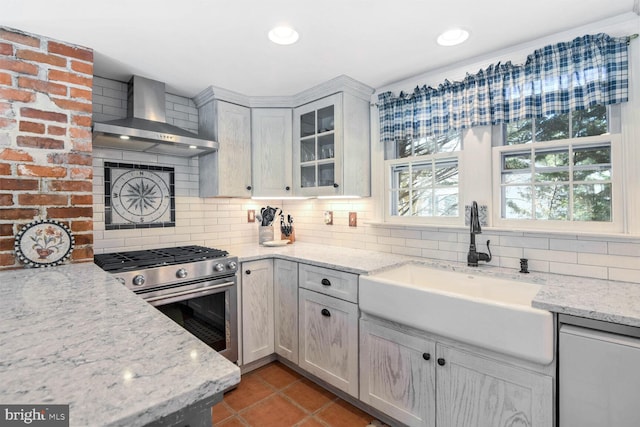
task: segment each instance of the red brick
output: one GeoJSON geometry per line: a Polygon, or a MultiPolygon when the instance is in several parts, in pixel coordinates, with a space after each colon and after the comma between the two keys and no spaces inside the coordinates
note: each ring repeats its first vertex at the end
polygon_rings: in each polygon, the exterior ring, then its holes
{"type": "Polygon", "coordinates": [[[73,87],[71,87],[70,90],[70,97],[73,98],[79,98],[84,99],[90,101],[92,101],[92,91],[90,90],[86,90],[73,87]]]}
{"type": "Polygon", "coordinates": [[[24,190],[36,190],[39,188],[39,184],[38,180],[30,179],[1,178],[0,179],[0,190],[13,190],[17,191],[24,190]]]}
{"type": "Polygon", "coordinates": [[[0,118],[0,128],[3,129],[11,129],[15,126],[16,122],[16,120],[15,119],[5,118],[0,118]]]}
{"type": "Polygon", "coordinates": [[[18,80],[18,86],[22,88],[31,89],[36,91],[45,93],[50,94],[66,96],[67,94],[67,86],[55,83],[24,77],[20,77],[18,80]]]}
{"type": "Polygon", "coordinates": [[[90,194],[73,194],[75,195],[71,195],[71,205],[75,206],[78,205],[92,205],[93,203],[93,196],[90,194]]]}
{"type": "Polygon", "coordinates": [[[71,69],[77,72],[89,75],[93,75],[93,64],[91,63],[87,63],[76,61],[72,61],[71,64],[71,69]]]}
{"type": "Polygon", "coordinates": [[[76,246],[91,245],[93,242],[93,235],[92,233],[89,233],[85,234],[76,234],[74,235],[75,241],[76,246]]]}
{"type": "Polygon", "coordinates": [[[4,115],[5,117],[9,115],[13,115],[13,111],[12,104],[8,102],[0,102],[0,114],[4,115]]]}
{"type": "Polygon", "coordinates": [[[66,195],[54,194],[18,194],[18,201],[19,205],[26,206],[64,206],[68,205],[68,198],[66,195]]]}
{"type": "Polygon", "coordinates": [[[59,54],[67,57],[71,57],[89,62],[93,62],[93,50],[69,45],[52,41],[48,41],[48,53],[54,53],[59,54]]]}
{"type": "Polygon", "coordinates": [[[30,122],[26,121],[20,121],[19,128],[20,131],[25,132],[41,134],[44,134],[45,130],[45,125],[41,123],[30,122]]]}
{"type": "Polygon", "coordinates": [[[52,166],[28,165],[18,165],[18,175],[21,176],[48,177],[57,178],[61,178],[67,175],[67,167],[56,166],[50,167],[52,166]]]}
{"type": "Polygon", "coordinates": [[[0,220],[14,220],[25,219],[29,220],[32,219],[39,213],[39,209],[29,208],[0,208],[0,220]]]}
{"type": "Polygon", "coordinates": [[[92,77],[87,77],[81,76],[77,74],[58,70],[52,69],[48,71],[48,78],[49,80],[66,82],[91,88],[93,79],[92,77]]]}
{"type": "Polygon", "coordinates": [[[26,152],[22,150],[18,150],[9,148],[4,148],[0,153],[0,159],[12,161],[30,162],[34,161],[33,160],[32,156],[26,152]]]}
{"type": "Polygon", "coordinates": [[[63,127],[49,125],[48,127],[47,125],[47,132],[49,135],[58,136],[65,136],[67,133],[67,129],[63,127]]]}
{"type": "Polygon", "coordinates": [[[0,55],[13,56],[13,45],[6,43],[0,43],[0,55]]]}
{"type": "MultiPolygon", "coordinates": [[[[72,221],[70,228],[72,232],[93,231],[93,221],[89,220],[87,221],[72,221]]],[[[2,231],[0,228],[0,232],[2,231]]]]}
{"type": "Polygon", "coordinates": [[[86,127],[91,127],[92,123],[92,119],[91,116],[82,116],[74,115],[72,118],[72,122],[74,125],[86,127]]]}
{"type": "MultiPolygon", "coordinates": [[[[91,181],[73,180],[56,180],[48,183],[49,190],[54,191],[77,192],[92,192],[93,189],[93,185],[91,181]]],[[[1,184],[2,180],[0,178],[0,189],[2,189],[1,184]]]]}
{"type": "Polygon", "coordinates": [[[93,262],[93,250],[92,246],[76,247],[72,252],[71,258],[72,262],[93,262]]]}
{"type": "Polygon", "coordinates": [[[0,241],[0,251],[10,251],[14,249],[15,239],[13,238],[1,238],[0,241]]]}
{"type": "Polygon", "coordinates": [[[13,225],[11,224],[0,224],[0,236],[14,236],[13,227],[13,225]]]}
{"type": "Polygon", "coordinates": [[[92,179],[93,177],[93,168],[89,167],[87,168],[71,168],[70,173],[70,177],[73,179],[92,179]]]}
{"type": "Polygon", "coordinates": [[[4,28],[0,28],[0,39],[2,39],[16,43],[26,45],[33,47],[40,47],[40,40],[37,38],[18,31],[14,31],[4,28]]]}
{"type": "Polygon", "coordinates": [[[4,73],[0,73],[0,85],[12,86],[12,77],[10,74],[4,73]]]}
{"type": "Polygon", "coordinates": [[[15,265],[15,256],[11,253],[1,253],[0,256],[0,266],[11,266],[15,265]]]}
{"type": "Polygon", "coordinates": [[[57,164],[66,164],[79,165],[92,166],[92,156],[88,154],[78,153],[52,153],[48,155],[48,163],[57,164]]]}
{"type": "Polygon", "coordinates": [[[19,73],[34,75],[38,75],[38,66],[30,63],[19,60],[4,58],[0,58],[0,69],[12,71],[19,73]]]}
{"type": "Polygon", "coordinates": [[[53,112],[36,109],[25,107],[20,109],[20,113],[22,117],[34,118],[49,121],[53,121],[63,123],[67,123],[67,115],[62,113],[53,112]]]}
{"type": "Polygon", "coordinates": [[[92,152],[92,141],[84,140],[72,140],[72,150],[79,152],[92,152]]]}
{"type": "Polygon", "coordinates": [[[64,219],[75,218],[92,218],[93,214],[93,207],[53,207],[47,209],[48,216],[52,218],[64,219]]]}
{"type": "Polygon", "coordinates": [[[0,163],[0,175],[11,175],[11,165],[6,163],[0,163]]]}
{"type": "Polygon", "coordinates": [[[72,138],[83,139],[90,139],[92,138],[92,134],[90,130],[81,128],[70,128],[70,135],[72,138]]]}
{"type": "Polygon", "coordinates": [[[16,57],[24,60],[48,64],[60,67],[67,67],[67,59],[63,57],[30,50],[25,50],[21,49],[16,52],[16,57]]]}
{"type": "Polygon", "coordinates": [[[37,148],[46,149],[64,149],[64,141],[50,138],[43,137],[21,136],[17,136],[17,145],[21,147],[37,148]]]}
{"type": "Polygon", "coordinates": [[[63,109],[77,112],[81,112],[92,113],[92,104],[64,99],[56,98],[52,98],[53,102],[59,107],[63,109]]]}
{"type": "Polygon", "coordinates": [[[10,88],[4,89],[6,88],[0,88],[0,99],[11,101],[27,102],[31,102],[35,101],[35,94],[31,92],[17,89],[10,88]]]}
{"type": "Polygon", "coordinates": [[[0,194],[0,206],[12,206],[13,204],[13,194],[0,194]]]}

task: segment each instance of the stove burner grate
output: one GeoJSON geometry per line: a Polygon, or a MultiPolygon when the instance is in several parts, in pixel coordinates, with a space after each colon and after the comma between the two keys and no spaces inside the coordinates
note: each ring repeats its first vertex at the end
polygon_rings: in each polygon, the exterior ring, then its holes
{"type": "Polygon", "coordinates": [[[199,246],[193,245],[189,246],[174,247],[113,253],[94,255],[94,263],[106,271],[115,272],[136,269],[148,268],[161,265],[165,265],[178,264],[216,258],[224,257],[228,255],[227,251],[199,246]]]}

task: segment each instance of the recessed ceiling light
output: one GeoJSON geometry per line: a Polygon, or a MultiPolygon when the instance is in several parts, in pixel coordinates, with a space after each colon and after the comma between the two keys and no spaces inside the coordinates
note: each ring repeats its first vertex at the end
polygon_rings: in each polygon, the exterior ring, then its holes
{"type": "Polygon", "coordinates": [[[286,26],[278,26],[269,31],[268,36],[271,41],[277,44],[284,45],[289,45],[295,43],[299,38],[299,34],[293,28],[286,26]]]}
{"type": "Polygon", "coordinates": [[[437,39],[437,43],[442,46],[452,46],[460,44],[467,40],[469,36],[469,32],[463,29],[459,28],[455,28],[450,30],[446,31],[439,35],[437,39]]]}
{"type": "Polygon", "coordinates": [[[191,149],[195,149],[198,147],[195,145],[189,145],[189,148],[191,149]]]}
{"type": "Polygon", "coordinates": [[[130,137],[126,135],[120,135],[120,139],[126,140],[130,139],[130,137]]]}

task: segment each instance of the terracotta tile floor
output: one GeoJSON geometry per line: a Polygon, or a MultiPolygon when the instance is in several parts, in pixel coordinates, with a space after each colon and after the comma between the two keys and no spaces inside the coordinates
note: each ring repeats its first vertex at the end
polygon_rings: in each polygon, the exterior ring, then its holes
{"type": "MultiPolygon", "coordinates": [[[[274,362],[242,376],[241,382],[236,389],[225,394],[223,401],[212,408],[213,422],[214,427],[233,427],[237,426],[270,427],[362,427],[370,425],[374,418],[303,377],[279,362],[274,362]]],[[[377,420],[373,426],[383,426],[377,420]]]]}

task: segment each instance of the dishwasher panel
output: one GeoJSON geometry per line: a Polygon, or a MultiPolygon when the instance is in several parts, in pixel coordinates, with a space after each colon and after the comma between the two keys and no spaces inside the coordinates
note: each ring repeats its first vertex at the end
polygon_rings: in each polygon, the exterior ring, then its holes
{"type": "Polygon", "coordinates": [[[560,329],[559,348],[559,427],[566,427],[636,427],[640,426],[640,339],[563,324],[560,329]]]}

